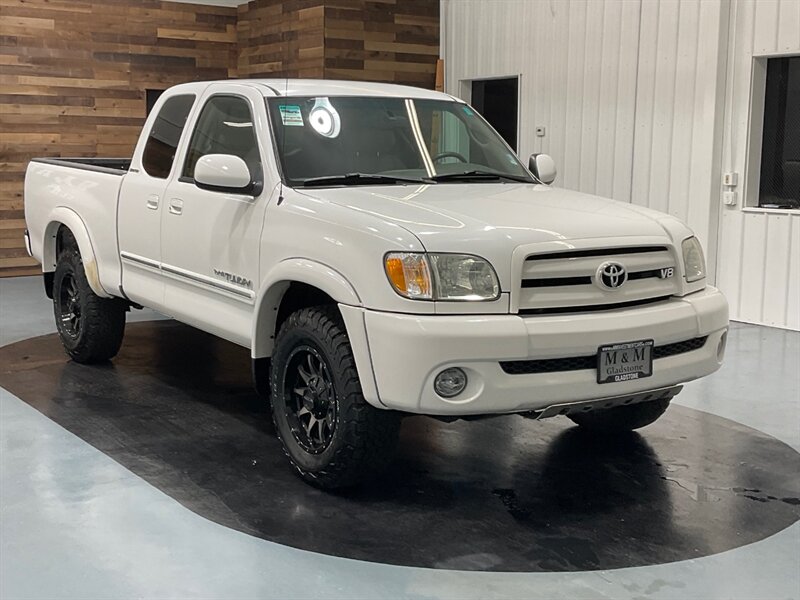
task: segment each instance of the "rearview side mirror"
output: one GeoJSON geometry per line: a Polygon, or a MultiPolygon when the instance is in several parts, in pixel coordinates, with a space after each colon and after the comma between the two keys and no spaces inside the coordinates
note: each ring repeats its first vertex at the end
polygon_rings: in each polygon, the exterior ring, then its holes
{"type": "Polygon", "coordinates": [[[529,169],[538,180],[545,184],[551,184],[555,179],[557,175],[557,171],[555,163],[553,159],[550,155],[541,153],[543,154],[534,154],[530,156],[529,163],[529,169]]]}
{"type": "Polygon", "coordinates": [[[260,193],[261,183],[252,181],[251,174],[247,165],[243,159],[235,155],[223,154],[209,154],[201,157],[196,164],[194,174],[195,184],[200,188],[215,191],[253,195],[260,193]]]}

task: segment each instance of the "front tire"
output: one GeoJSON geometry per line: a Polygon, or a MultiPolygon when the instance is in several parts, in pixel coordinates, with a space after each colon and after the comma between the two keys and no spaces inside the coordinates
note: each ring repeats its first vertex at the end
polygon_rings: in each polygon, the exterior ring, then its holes
{"type": "Polygon", "coordinates": [[[86,364],[101,362],[113,358],[118,352],[123,338],[125,325],[125,304],[117,299],[107,299],[97,296],[89,285],[79,252],[73,247],[67,247],[60,253],[53,280],[53,294],[54,312],[58,333],[67,354],[75,362],[86,364]]]}
{"type": "Polygon", "coordinates": [[[323,306],[299,310],[291,315],[282,326],[276,341],[271,363],[271,395],[273,419],[278,437],[295,472],[308,483],[324,489],[335,489],[353,486],[381,472],[393,457],[401,421],[396,413],[374,408],[364,399],[349,339],[336,306],[323,306]]]}
{"type": "Polygon", "coordinates": [[[629,431],[641,428],[653,423],[662,416],[669,406],[671,398],[655,400],[629,405],[625,405],[607,409],[602,409],[568,415],[571,420],[580,426],[590,430],[605,433],[617,433],[629,431]]]}

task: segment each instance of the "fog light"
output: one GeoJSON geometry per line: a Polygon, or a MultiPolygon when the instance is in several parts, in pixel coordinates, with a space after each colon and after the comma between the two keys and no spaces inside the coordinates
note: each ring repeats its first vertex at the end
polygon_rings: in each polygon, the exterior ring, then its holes
{"type": "Polygon", "coordinates": [[[462,369],[456,367],[446,369],[437,375],[434,382],[434,388],[437,394],[445,398],[451,398],[456,396],[464,390],[467,384],[467,375],[462,369]]]}

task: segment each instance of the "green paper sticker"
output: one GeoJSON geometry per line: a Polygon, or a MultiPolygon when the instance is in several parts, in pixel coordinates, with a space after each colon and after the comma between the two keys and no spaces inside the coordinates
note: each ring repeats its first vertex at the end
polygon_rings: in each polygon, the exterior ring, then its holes
{"type": "Polygon", "coordinates": [[[463,112],[469,116],[473,116],[474,114],[474,113],[468,106],[464,106],[463,108],[463,112]]]}
{"type": "Polygon", "coordinates": [[[279,109],[283,125],[286,126],[304,126],[301,110],[299,105],[279,105],[279,109]]]}

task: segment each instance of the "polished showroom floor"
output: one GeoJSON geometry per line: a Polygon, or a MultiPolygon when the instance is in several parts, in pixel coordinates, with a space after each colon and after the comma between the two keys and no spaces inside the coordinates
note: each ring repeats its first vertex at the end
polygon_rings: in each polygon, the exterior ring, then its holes
{"type": "Polygon", "coordinates": [[[264,403],[249,389],[248,352],[146,311],[131,313],[122,351],[113,364],[89,367],[68,363],[55,336],[51,307],[38,278],[0,279],[0,598],[523,598],[800,598],[800,333],[734,323],[724,369],[705,380],[688,384],[663,419],[638,433],[610,438],[588,437],[562,418],[536,422],[514,416],[447,424],[419,417],[404,421],[399,452],[389,474],[353,492],[332,495],[313,490],[291,475],[275,439],[264,403]]]}

